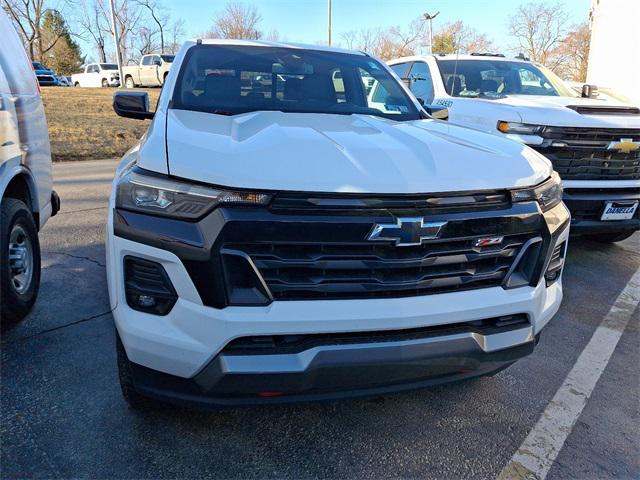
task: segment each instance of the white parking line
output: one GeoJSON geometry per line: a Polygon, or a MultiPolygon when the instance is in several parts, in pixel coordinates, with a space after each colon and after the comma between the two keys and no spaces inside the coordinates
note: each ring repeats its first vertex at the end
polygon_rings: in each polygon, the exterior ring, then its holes
{"type": "Polygon", "coordinates": [[[640,269],[638,269],[620,294],[584,349],[574,366],[538,421],[515,454],[498,476],[498,480],[515,479],[544,479],[569,435],[595,387],[628,323],[640,301],[640,269]]]}

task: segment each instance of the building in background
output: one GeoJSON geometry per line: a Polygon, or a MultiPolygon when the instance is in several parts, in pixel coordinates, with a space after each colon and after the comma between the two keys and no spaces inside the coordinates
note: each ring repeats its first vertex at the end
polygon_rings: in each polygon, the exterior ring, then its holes
{"type": "Polygon", "coordinates": [[[611,88],[627,97],[636,105],[640,105],[640,0],[593,0],[590,12],[591,32],[591,39],[587,75],[587,83],[603,87],[611,88]]]}

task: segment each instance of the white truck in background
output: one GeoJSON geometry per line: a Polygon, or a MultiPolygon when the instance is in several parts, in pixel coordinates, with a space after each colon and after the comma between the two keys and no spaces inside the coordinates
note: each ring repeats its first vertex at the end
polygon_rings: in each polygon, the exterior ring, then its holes
{"type": "Polygon", "coordinates": [[[580,95],[545,67],[522,58],[507,58],[503,55],[477,53],[468,55],[450,55],[442,54],[400,58],[387,62],[397,75],[409,83],[413,93],[423,103],[447,106],[450,122],[515,140],[529,146],[550,160],[563,181],[565,203],[572,214],[571,233],[589,236],[600,242],[617,242],[629,237],[640,228],[640,108],[611,97],[597,97],[591,85],[580,95]]]}
{"type": "Polygon", "coordinates": [[[174,55],[154,54],[149,55],[144,55],[140,60],[139,65],[127,66],[123,67],[123,73],[125,85],[128,88],[156,86],[162,86],[168,74],[174,59],[174,55]]]}
{"type": "Polygon", "coordinates": [[[100,87],[104,88],[111,87],[116,87],[120,85],[120,81],[117,64],[109,63],[94,63],[85,65],[83,73],[73,74],[71,77],[71,82],[74,87],[100,87]]]}

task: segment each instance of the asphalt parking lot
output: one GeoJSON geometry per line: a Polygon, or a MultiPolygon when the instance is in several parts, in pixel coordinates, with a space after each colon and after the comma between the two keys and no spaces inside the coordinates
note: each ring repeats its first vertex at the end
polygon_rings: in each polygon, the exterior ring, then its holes
{"type": "Polygon", "coordinates": [[[179,409],[161,409],[143,414],[130,411],[121,397],[117,377],[113,325],[107,297],[104,261],[104,234],[108,193],[116,162],[108,161],[55,164],[55,187],[62,199],[62,210],[42,231],[43,270],[40,296],[32,314],[20,324],[1,333],[1,477],[236,478],[371,478],[404,477],[451,478],[496,478],[542,420],[562,427],[564,410],[553,407],[559,391],[577,364],[595,379],[603,371],[583,409],[577,412],[577,422],[553,435],[559,450],[551,455],[547,478],[640,478],[640,309],[640,288],[627,286],[640,267],[640,234],[618,245],[603,245],[580,239],[572,240],[564,276],[565,296],[560,312],[544,331],[537,352],[496,376],[409,393],[366,400],[202,412],[179,409]],[[598,367],[581,354],[605,318],[619,314],[620,297],[634,307],[627,313],[611,356],[598,367]]]}

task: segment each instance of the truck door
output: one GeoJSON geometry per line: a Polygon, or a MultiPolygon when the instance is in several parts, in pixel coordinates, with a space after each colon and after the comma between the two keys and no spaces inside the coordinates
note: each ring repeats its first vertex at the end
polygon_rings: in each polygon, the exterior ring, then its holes
{"type": "Polygon", "coordinates": [[[100,70],[98,64],[91,64],[87,66],[85,77],[87,85],[85,86],[92,87],[101,87],[100,70]]]}
{"type": "Polygon", "coordinates": [[[155,55],[150,55],[143,57],[142,64],[140,68],[140,78],[142,86],[149,86],[158,85],[157,74],[158,67],[157,63],[161,62],[159,56],[155,55]]]}

